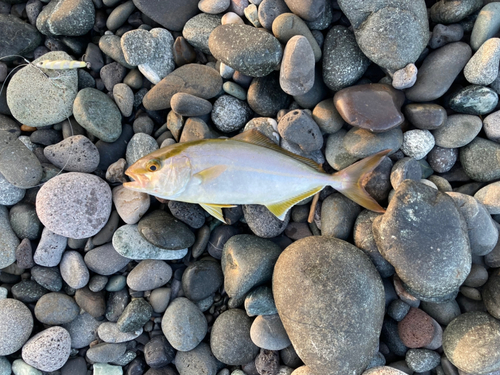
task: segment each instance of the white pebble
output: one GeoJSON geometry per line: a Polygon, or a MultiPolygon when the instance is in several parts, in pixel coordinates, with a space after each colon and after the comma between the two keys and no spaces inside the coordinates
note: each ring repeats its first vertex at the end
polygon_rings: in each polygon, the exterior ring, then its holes
{"type": "Polygon", "coordinates": [[[225,14],[224,15],[221,20],[221,24],[223,25],[230,24],[244,24],[244,22],[241,17],[237,14],[233,12],[229,12],[225,14]]]}
{"type": "Polygon", "coordinates": [[[410,62],[406,67],[396,71],[393,76],[392,85],[395,89],[400,89],[398,90],[406,89],[411,87],[415,84],[417,77],[418,70],[414,64],[410,62]]]}
{"type": "Polygon", "coordinates": [[[418,130],[411,130],[404,133],[403,138],[403,144],[401,148],[402,152],[407,156],[411,157],[417,160],[419,160],[423,158],[431,151],[435,144],[434,137],[430,131],[417,129],[418,130]]]}

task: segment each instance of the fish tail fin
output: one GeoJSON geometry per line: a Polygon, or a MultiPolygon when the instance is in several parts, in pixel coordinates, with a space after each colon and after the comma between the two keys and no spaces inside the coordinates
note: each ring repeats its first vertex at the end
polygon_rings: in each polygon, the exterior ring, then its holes
{"type": "Polygon", "coordinates": [[[370,196],[365,190],[361,184],[365,176],[376,168],[382,160],[391,150],[384,150],[374,155],[361,160],[338,172],[332,175],[332,177],[336,183],[331,185],[333,187],[347,197],[363,207],[376,212],[384,213],[385,209],[379,205],[377,201],[370,196]],[[339,189],[339,181],[341,186],[339,189]]]}

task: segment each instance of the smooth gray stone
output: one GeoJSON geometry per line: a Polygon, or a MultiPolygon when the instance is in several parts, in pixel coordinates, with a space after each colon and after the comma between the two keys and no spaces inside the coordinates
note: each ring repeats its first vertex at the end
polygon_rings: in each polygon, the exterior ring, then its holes
{"type": "Polygon", "coordinates": [[[350,373],[361,373],[368,364],[377,350],[384,312],[384,290],[380,276],[367,256],[355,246],[333,237],[319,236],[312,236],[296,241],[285,249],[275,266],[273,277],[273,292],[278,312],[284,327],[297,353],[304,362],[309,372],[318,374],[329,373],[345,374],[350,373]],[[364,307],[367,302],[371,307],[368,312],[364,307]],[[290,268],[300,265],[292,274],[290,268]],[[356,346],[357,350],[353,352],[352,345],[356,346]],[[350,300],[348,306],[343,302],[350,300]],[[309,249],[304,253],[303,248],[309,249]],[[299,294],[303,297],[296,299],[299,294]],[[331,351],[332,346],[337,350],[331,351]],[[332,324],[336,329],[332,330],[332,324]]]}
{"type": "Polygon", "coordinates": [[[132,90],[129,86],[124,83],[119,83],[114,85],[113,90],[113,97],[115,101],[123,116],[127,117],[131,116],[133,110],[134,94],[132,90]]]}
{"type": "Polygon", "coordinates": [[[9,216],[10,222],[12,229],[16,234],[20,238],[26,238],[30,240],[36,240],[40,238],[41,232],[43,227],[40,222],[36,214],[35,206],[29,203],[18,203],[10,209],[9,216]]]}
{"type": "Polygon", "coordinates": [[[278,123],[278,131],[282,138],[291,143],[297,146],[306,153],[310,153],[314,151],[320,150],[323,145],[323,139],[320,128],[313,119],[308,111],[302,110],[294,110],[281,117],[278,123]]]}
{"type": "Polygon", "coordinates": [[[453,114],[455,115],[450,115],[440,127],[432,131],[437,146],[447,148],[457,148],[462,147],[470,143],[478,135],[482,128],[482,121],[478,116],[463,114],[453,114]]]}
{"type": "Polygon", "coordinates": [[[500,203],[498,191],[499,191],[500,184],[498,181],[487,185],[478,190],[475,194],[474,197],[484,204],[490,214],[494,215],[498,215],[500,212],[500,203]]]}
{"type": "Polygon", "coordinates": [[[453,23],[461,21],[466,17],[471,14],[480,9],[483,3],[481,0],[464,0],[457,3],[451,3],[445,0],[440,0],[431,7],[430,12],[430,16],[431,20],[438,23],[442,23],[446,24],[453,23]]]}
{"type": "Polygon", "coordinates": [[[272,315],[277,313],[276,307],[274,301],[271,288],[266,286],[261,286],[254,289],[249,293],[247,295],[245,299],[244,306],[248,316],[267,315],[272,315]]]}
{"type": "Polygon", "coordinates": [[[339,193],[335,193],[328,196],[321,204],[321,233],[325,236],[332,236],[343,240],[347,240],[351,234],[352,229],[357,216],[361,211],[361,207],[350,199],[339,193]]]}
{"type": "Polygon", "coordinates": [[[86,347],[93,341],[97,338],[97,329],[102,322],[98,321],[89,314],[85,312],[83,312],[74,319],[74,320],[67,324],[63,325],[63,326],[69,333],[71,337],[71,347],[76,349],[80,349],[86,347]]]}
{"type": "Polygon", "coordinates": [[[147,63],[153,56],[154,50],[158,47],[157,42],[149,32],[149,31],[141,29],[137,29],[126,32],[122,37],[120,41],[125,60],[129,65],[137,65],[147,63]]]}
{"type": "Polygon", "coordinates": [[[472,142],[460,150],[460,160],[466,174],[475,181],[486,182],[497,180],[500,176],[500,164],[499,160],[500,150],[500,144],[484,139],[480,137],[476,137],[472,142]]]}
{"type": "Polygon", "coordinates": [[[373,133],[367,130],[355,127],[352,127],[346,134],[342,143],[347,153],[351,156],[359,159],[367,157],[376,153],[387,149],[391,149],[393,153],[401,148],[403,141],[403,135],[402,130],[398,127],[382,133],[373,133]]]}
{"type": "Polygon", "coordinates": [[[4,205],[8,206],[16,204],[24,198],[26,191],[25,189],[17,187],[12,184],[0,173],[0,205],[4,205]]]}
{"type": "Polygon", "coordinates": [[[470,43],[471,47],[474,51],[478,50],[484,42],[493,37],[500,29],[500,4],[497,2],[492,2],[487,4],[482,8],[477,17],[473,27],[470,39],[470,43]]]}
{"type": "Polygon", "coordinates": [[[488,139],[495,142],[499,143],[500,139],[500,111],[497,111],[490,114],[484,118],[483,123],[483,128],[488,139]]]}
{"type": "Polygon", "coordinates": [[[371,62],[363,53],[358,46],[353,32],[341,25],[336,25],[327,33],[323,48],[323,78],[326,84],[331,90],[338,91],[341,89],[352,85],[362,77],[371,62]]]}
{"type": "Polygon", "coordinates": [[[447,302],[438,303],[428,302],[422,301],[420,307],[428,314],[440,324],[446,326],[454,319],[461,314],[460,308],[456,300],[445,301],[447,302]]]}
{"type": "Polygon", "coordinates": [[[221,25],[221,16],[212,14],[200,13],[187,21],[183,28],[182,33],[183,37],[189,42],[189,44],[206,54],[210,54],[210,51],[208,43],[211,32],[217,27],[221,25]]]}
{"type": "Polygon", "coordinates": [[[170,250],[157,247],[150,243],[141,236],[136,225],[124,225],[115,231],[112,242],[115,249],[121,256],[131,259],[158,259],[163,260],[182,259],[187,253],[187,249],[177,250],[170,250]]]}
{"type": "Polygon", "coordinates": [[[307,21],[314,21],[318,19],[325,10],[326,2],[325,0],[285,0],[285,2],[292,11],[303,19],[307,21]]]}
{"type": "MultiPolygon", "coordinates": [[[[107,18],[106,23],[106,28],[112,31],[116,30],[124,24],[132,13],[136,10],[135,6],[131,0],[130,0],[115,7],[112,11],[107,18]]],[[[112,4],[115,5],[117,4],[112,4]]]]}
{"type": "Polygon", "coordinates": [[[290,105],[291,99],[281,88],[279,82],[279,72],[272,72],[264,77],[262,77],[253,79],[247,93],[247,101],[251,109],[259,115],[267,117],[276,117],[276,116],[280,109],[286,108],[290,105]]]}
{"type": "Polygon", "coordinates": [[[465,66],[464,71],[465,78],[472,84],[483,85],[488,85],[494,82],[498,75],[498,67],[500,59],[500,38],[492,38],[485,41],[465,66]]]}
{"type": "Polygon", "coordinates": [[[406,290],[420,300],[434,302],[445,301],[455,296],[457,290],[466,278],[471,269],[471,255],[466,223],[452,199],[448,195],[416,181],[404,180],[398,187],[395,194],[390,201],[386,214],[376,218],[373,223],[373,231],[375,240],[380,252],[394,267],[406,290]],[[419,262],[415,262],[414,257],[418,255],[419,262]],[[418,221],[420,225],[416,226],[414,221],[418,221]]]}
{"type": "Polygon", "coordinates": [[[44,295],[37,301],[34,312],[37,319],[44,324],[53,325],[59,325],[68,323],[75,319],[79,315],[80,309],[73,298],[62,293],[49,293],[44,295]]]}
{"type": "Polygon", "coordinates": [[[284,0],[262,0],[258,7],[258,18],[261,25],[267,30],[271,30],[274,20],[280,15],[284,13],[290,12],[290,10],[286,4],[284,0]]]}
{"type": "Polygon", "coordinates": [[[97,330],[100,339],[108,343],[118,343],[127,342],[133,340],[139,336],[143,332],[142,328],[137,331],[133,332],[123,332],[119,330],[117,324],[112,322],[103,322],[97,330]]]}
{"type": "Polygon", "coordinates": [[[168,30],[161,28],[155,28],[150,30],[150,33],[156,41],[157,47],[153,52],[153,56],[147,63],[141,64],[138,67],[139,71],[153,84],[157,84],[165,77],[175,69],[174,55],[172,50],[174,42],[174,39],[172,35],[168,30]]]}
{"type": "Polygon", "coordinates": [[[156,260],[148,259],[140,262],[127,276],[127,284],[132,290],[139,291],[144,291],[153,290],[166,284],[172,278],[172,269],[167,263],[161,260],[156,260]]]}
{"type": "Polygon", "coordinates": [[[12,264],[16,261],[16,249],[20,242],[18,238],[12,229],[9,218],[9,213],[6,207],[0,205],[0,268],[4,268],[12,264]]]}
{"type": "Polygon", "coordinates": [[[171,104],[173,110],[179,115],[189,117],[203,116],[209,114],[212,109],[212,104],[207,100],[185,93],[177,93],[172,97],[171,104]]]}
{"type": "Polygon", "coordinates": [[[183,291],[187,298],[193,301],[200,301],[210,296],[218,290],[223,283],[224,279],[221,266],[214,258],[207,257],[194,262],[187,267],[183,273],[182,278],[182,283],[183,291]]]}
{"type": "Polygon", "coordinates": [[[291,38],[286,45],[283,53],[283,57],[280,69],[280,85],[284,92],[292,96],[303,95],[310,91],[313,87],[315,76],[315,61],[314,54],[309,41],[303,36],[298,35],[291,38]]]}
{"type": "Polygon", "coordinates": [[[93,362],[101,363],[114,362],[122,356],[125,352],[127,348],[126,344],[101,343],[91,347],[87,350],[86,355],[89,360],[93,362]]]}
{"type": "Polygon", "coordinates": [[[149,18],[158,23],[166,29],[174,31],[181,31],[186,22],[196,14],[199,12],[198,7],[198,0],[171,0],[161,1],[139,0],[133,0],[136,7],[149,18]]]}
{"type": "Polygon", "coordinates": [[[452,24],[447,26],[442,24],[438,24],[434,26],[429,45],[432,49],[436,49],[441,47],[452,42],[457,42],[461,40],[464,34],[464,30],[461,24],[452,24]]]}
{"type": "Polygon", "coordinates": [[[133,164],[138,160],[144,156],[152,152],[157,150],[159,148],[158,144],[154,138],[147,134],[143,133],[136,133],[129,142],[127,146],[125,157],[129,166],[133,164]]]}
{"type": "Polygon", "coordinates": [[[33,280],[49,291],[56,292],[60,291],[62,287],[62,280],[59,269],[56,267],[47,267],[35,266],[31,269],[31,273],[33,280]]]}
{"type": "Polygon", "coordinates": [[[90,277],[89,271],[84,261],[82,256],[79,252],[75,251],[66,251],[63,255],[61,260],[60,265],[61,276],[68,285],[74,289],[78,289],[82,288],[87,285],[90,277]]]}
{"type": "Polygon", "coordinates": [[[54,35],[77,36],[84,35],[93,28],[95,21],[95,9],[92,0],[74,0],[69,3],[63,0],[57,0],[51,2],[45,6],[36,19],[36,28],[45,35],[51,36],[54,35]]]}
{"type": "Polygon", "coordinates": [[[97,247],[89,251],[85,255],[84,260],[88,268],[92,271],[100,275],[108,276],[114,274],[126,266],[131,260],[122,256],[116,251],[111,243],[107,243],[107,244],[97,247]]]}
{"type": "Polygon", "coordinates": [[[117,322],[118,329],[122,332],[134,332],[140,329],[148,322],[151,317],[152,313],[152,309],[151,305],[142,298],[133,299],[126,307],[117,322]]]}
{"type": "Polygon", "coordinates": [[[12,354],[18,350],[23,346],[30,336],[33,328],[33,318],[31,312],[25,304],[17,300],[10,298],[0,299],[0,313],[3,318],[0,321],[0,334],[3,339],[0,343],[0,355],[4,356],[12,354]]]}
{"type": "Polygon", "coordinates": [[[429,54],[425,59],[417,74],[417,80],[414,86],[404,92],[408,100],[419,102],[431,101],[441,97],[451,86],[455,79],[460,73],[472,55],[472,51],[468,44],[460,42],[452,43],[440,48],[429,54]]]}
{"type": "Polygon", "coordinates": [[[278,314],[273,315],[259,316],[253,321],[250,331],[250,335],[253,342],[260,348],[268,350],[282,350],[289,346],[291,343],[285,330],[278,314]]]}
{"type": "MultiPolygon", "coordinates": [[[[23,55],[31,53],[35,48],[39,46],[42,40],[42,36],[35,27],[15,16],[11,14],[0,14],[0,31],[2,35],[2,44],[0,47],[0,56],[23,55]]],[[[9,61],[15,59],[15,57],[10,57],[1,61],[9,61]]]]}
{"type": "Polygon", "coordinates": [[[265,76],[273,71],[282,59],[283,50],[278,40],[272,35],[264,31],[259,30],[251,26],[245,25],[228,24],[219,26],[210,34],[209,43],[210,51],[214,57],[236,70],[246,75],[254,77],[261,77],[265,76]]]}
{"type": "Polygon", "coordinates": [[[135,66],[128,64],[125,59],[121,46],[121,38],[116,35],[103,35],[99,40],[99,49],[106,55],[112,58],[112,59],[128,69],[134,69],[135,66]]]}
{"type": "Polygon", "coordinates": [[[500,318],[500,295],[499,291],[500,283],[500,276],[497,269],[497,272],[492,273],[487,282],[482,290],[482,297],[486,308],[489,314],[498,319],[500,318]]]}

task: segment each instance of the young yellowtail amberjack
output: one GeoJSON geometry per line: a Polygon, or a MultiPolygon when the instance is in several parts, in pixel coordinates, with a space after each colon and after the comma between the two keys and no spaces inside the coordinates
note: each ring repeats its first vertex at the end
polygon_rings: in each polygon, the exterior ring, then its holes
{"type": "Polygon", "coordinates": [[[150,194],[161,198],[199,204],[208,212],[219,220],[224,221],[221,209],[241,204],[256,204],[265,205],[274,215],[283,220],[288,210],[294,205],[322,190],[326,186],[332,187],[365,208],[378,212],[385,211],[363,188],[361,182],[364,176],[375,168],[390,150],[386,150],[364,159],[333,175],[326,174],[317,163],[282,149],[256,130],[251,130],[229,139],[208,139],[171,145],[155,151],[140,159],[126,170],[126,174],[135,181],[124,183],[125,188],[150,194]]]}

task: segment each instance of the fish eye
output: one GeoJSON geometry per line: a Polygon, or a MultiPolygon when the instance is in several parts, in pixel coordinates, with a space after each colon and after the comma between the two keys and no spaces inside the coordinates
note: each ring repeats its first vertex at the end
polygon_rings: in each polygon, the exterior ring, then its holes
{"type": "Polygon", "coordinates": [[[160,169],[161,165],[158,159],[153,159],[149,161],[148,162],[146,165],[146,169],[147,167],[148,171],[153,172],[157,171],[160,169]]]}

